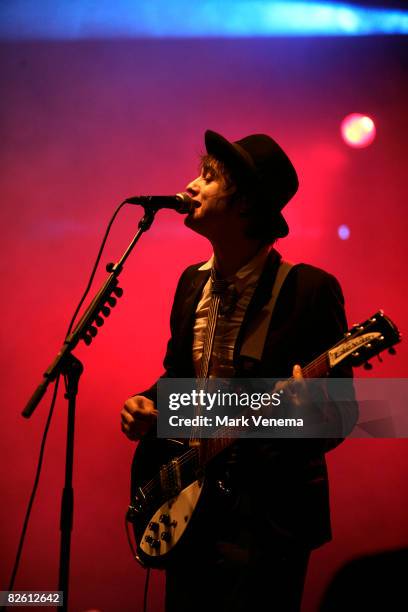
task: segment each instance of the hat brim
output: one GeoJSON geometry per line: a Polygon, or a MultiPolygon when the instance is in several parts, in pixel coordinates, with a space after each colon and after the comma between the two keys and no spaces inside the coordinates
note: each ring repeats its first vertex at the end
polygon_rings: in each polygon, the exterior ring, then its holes
{"type": "Polygon", "coordinates": [[[225,163],[226,167],[235,174],[240,173],[241,180],[245,179],[255,181],[257,177],[257,172],[250,158],[243,149],[234,143],[230,142],[221,135],[208,129],[205,133],[205,145],[208,154],[212,155],[217,159],[225,163]]]}
{"type": "MultiPolygon", "coordinates": [[[[244,149],[237,144],[230,142],[221,135],[211,130],[206,130],[205,135],[205,145],[207,153],[224,163],[227,168],[238,179],[241,184],[252,185],[256,186],[259,179],[257,171],[249,156],[244,149]]],[[[290,231],[287,223],[280,211],[277,211],[271,215],[271,222],[275,223],[276,231],[278,237],[286,237],[290,231]]]]}

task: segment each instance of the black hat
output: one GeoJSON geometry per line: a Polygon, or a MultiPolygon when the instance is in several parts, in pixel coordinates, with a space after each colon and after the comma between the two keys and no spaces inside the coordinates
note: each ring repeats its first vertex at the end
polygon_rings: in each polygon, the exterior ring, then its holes
{"type": "Polygon", "coordinates": [[[298,188],[298,178],[294,167],[283,149],[270,137],[264,134],[253,134],[232,143],[219,134],[208,129],[205,133],[205,146],[208,153],[224,163],[226,167],[232,174],[238,185],[251,190],[256,195],[257,205],[270,215],[270,219],[275,224],[277,237],[283,237],[288,234],[289,228],[281,212],[283,208],[295,194],[298,188]]]}

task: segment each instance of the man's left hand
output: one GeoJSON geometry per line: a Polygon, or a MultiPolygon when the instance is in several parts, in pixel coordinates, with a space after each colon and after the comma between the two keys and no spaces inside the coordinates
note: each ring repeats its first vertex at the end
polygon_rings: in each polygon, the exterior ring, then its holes
{"type": "Polygon", "coordinates": [[[310,396],[300,365],[297,364],[293,366],[293,378],[286,381],[279,381],[275,386],[274,391],[280,392],[292,405],[292,406],[300,408],[307,406],[310,402],[310,396]]]}

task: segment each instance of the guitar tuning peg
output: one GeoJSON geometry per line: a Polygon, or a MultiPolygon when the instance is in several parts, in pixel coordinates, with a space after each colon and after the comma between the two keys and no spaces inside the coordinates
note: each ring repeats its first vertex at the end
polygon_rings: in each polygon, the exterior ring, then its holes
{"type": "Polygon", "coordinates": [[[373,365],[371,363],[367,362],[363,364],[363,366],[365,370],[369,370],[373,369],[373,365]]]}
{"type": "Polygon", "coordinates": [[[89,333],[85,333],[81,338],[88,347],[90,345],[92,341],[92,337],[89,333]]]}
{"type": "Polygon", "coordinates": [[[388,353],[391,355],[396,355],[396,350],[392,347],[388,349],[388,353]]]}

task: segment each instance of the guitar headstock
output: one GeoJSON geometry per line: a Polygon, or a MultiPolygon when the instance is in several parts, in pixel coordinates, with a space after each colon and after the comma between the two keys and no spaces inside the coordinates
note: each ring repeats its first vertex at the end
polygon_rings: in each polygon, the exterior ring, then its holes
{"type": "Polygon", "coordinates": [[[351,329],[346,333],[344,338],[331,349],[328,352],[330,368],[346,360],[354,367],[363,366],[370,370],[372,366],[367,361],[374,356],[378,355],[387,348],[391,354],[395,354],[394,345],[401,341],[401,337],[397,326],[380,310],[371,317],[362,323],[353,325],[351,329]]]}

